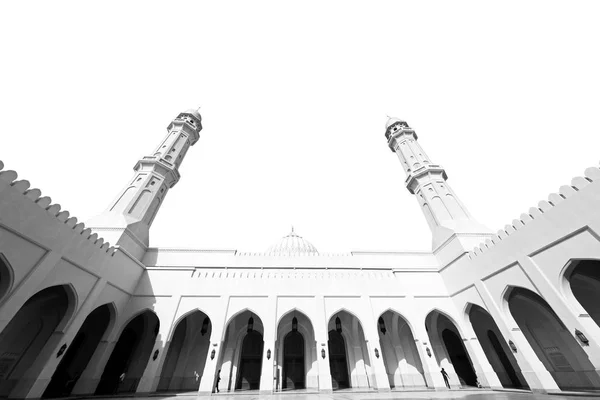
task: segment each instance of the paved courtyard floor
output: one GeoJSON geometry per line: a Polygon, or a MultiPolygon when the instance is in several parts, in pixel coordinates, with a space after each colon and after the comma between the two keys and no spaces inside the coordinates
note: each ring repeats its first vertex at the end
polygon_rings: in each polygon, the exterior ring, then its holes
{"type": "MultiPolygon", "coordinates": [[[[220,400],[257,400],[261,399],[272,400],[416,400],[441,399],[450,400],[454,399],[461,400],[565,400],[569,399],[576,400],[596,400],[600,399],[600,393],[593,393],[588,396],[583,393],[569,394],[555,394],[549,395],[532,393],[520,391],[492,391],[479,389],[479,390],[430,391],[400,392],[336,392],[331,394],[292,392],[267,395],[262,395],[257,392],[240,394],[230,394],[222,393],[210,396],[196,396],[194,392],[160,396],[156,395],[146,397],[140,396],[135,396],[135,400],[220,400]]],[[[112,399],[124,399],[120,395],[112,399]]],[[[97,396],[92,399],[99,399],[97,396]]],[[[111,397],[102,397],[108,399],[111,397]]]]}

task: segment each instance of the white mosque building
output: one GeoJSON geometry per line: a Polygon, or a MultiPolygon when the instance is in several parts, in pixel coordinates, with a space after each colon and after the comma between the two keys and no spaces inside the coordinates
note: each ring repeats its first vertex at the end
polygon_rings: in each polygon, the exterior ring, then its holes
{"type": "Polygon", "coordinates": [[[149,229],[167,194],[180,180],[178,169],[191,146],[199,141],[202,128],[199,112],[191,110],[179,114],[154,152],[136,162],[134,175],[104,213],[84,224],[0,163],[0,398],[48,398],[81,395],[196,391],[201,394],[255,390],[263,394],[284,391],[328,392],[344,389],[378,391],[417,389],[447,391],[441,369],[447,372],[450,387],[520,388],[543,393],[600,389],[600,169],[594,166],[524,213],[495,234],[473,219],[447,181],[446,170],[428,157],[408,123],[391,117],[384,128],[387,142],[406,173],[405,186],[416,199],[433,234],[431,252],[352,252],[345,254],[323,254],[294,230],[263,253],[197,249],[150,248],[149,229]]]}

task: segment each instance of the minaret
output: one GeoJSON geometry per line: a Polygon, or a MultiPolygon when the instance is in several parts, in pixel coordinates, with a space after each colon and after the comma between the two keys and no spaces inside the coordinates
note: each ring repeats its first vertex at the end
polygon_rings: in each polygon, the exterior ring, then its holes
{"type": "Polygon", "coordinates": [[[467,209],[458,198],[447,182],[448,177],[443,167],[432,162],[418,142],[416,133],[406,122],[396,118],[389,118],[386,124],[386,136],[390,149],[396,153],[407,175],[405,185],[411,194],[415,194],[431,230],[433,238],[433,248],[436,248],[454,234],[463,234],[488,236],[490,230],[473,219],[467,209]]]}
{"type": "Polygon", "coordinates": [[[200,114],[195,110],[189,110],[179,114],[167,127],[167,135],[153,153],[140,159],[134,166],[134,176],[104,213],[94,218],[86,224],[112,245],[119,245],[140,260],[149,244],[149,229],[158,211],[168,192],[180,179],[179,168],[190,146],[194,145],[199,139],[202,128],[200,114]]]}

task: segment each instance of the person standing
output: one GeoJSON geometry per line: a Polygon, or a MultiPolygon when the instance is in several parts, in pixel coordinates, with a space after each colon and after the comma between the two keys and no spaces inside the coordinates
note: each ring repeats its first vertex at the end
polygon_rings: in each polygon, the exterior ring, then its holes
{"type": "Polygon", "coordinates": [[[443,377],[445,383],[448,389],[450,389],[451,388],[449,382],[449,377],[446,371],[445,371],[443,367],[441,370],[441,373],[443,377]]]}
{"type": "Polygon", "coordinates": [[[219,393],[219,385],[220,379],[221,381],[220,374],[221,370],[218,370],[217,374],[216,383],[216,392],[219,393]]]}

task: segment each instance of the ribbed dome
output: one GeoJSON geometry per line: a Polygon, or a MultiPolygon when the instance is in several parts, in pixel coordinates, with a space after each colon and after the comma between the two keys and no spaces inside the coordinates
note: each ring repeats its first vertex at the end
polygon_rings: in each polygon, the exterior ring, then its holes
{"type": "Polygon", "coordinates": [[[291,233],[284,237],[277,243],[272,246],[267,250],[267,254],[272,255],[282,255],[286,256],[297,255],[317,255],[318,253],[317,249],[312,244],[296,234],[292,228],[291,233]]]}

